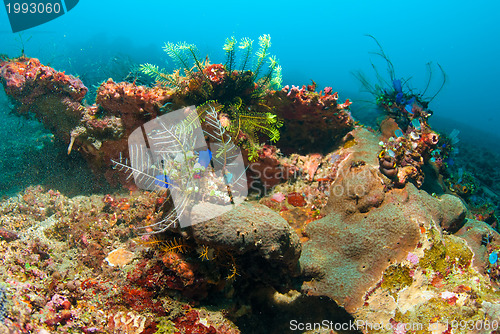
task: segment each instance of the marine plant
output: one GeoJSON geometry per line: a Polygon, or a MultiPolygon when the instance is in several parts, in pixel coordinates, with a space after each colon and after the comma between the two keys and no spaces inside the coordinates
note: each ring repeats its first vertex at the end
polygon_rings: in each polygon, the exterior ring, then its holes
{"type": "Polygon", "coordinates": [[[429,104],[442,90],[447,80],[447,76],[442,67],[438,62],[437,66],[443,78],[439,87],[432,95],[428,95],[429,88],[433,85],[434,77],[433,73],[434,69],[432,62],[427,63],[428,77],[426,85],[422,92],[418,92],[410,85],[411,81],[411,77],[407,78],[401,78],[397,76],[393,63],[383,49],[381,45],[375,37],[371,35],[366,35],[374,40],[379,50],[371,53],[381,58],[385,62],[386,66],[387,76],[382,75],[376,65],[372,61],[371,65],[375,74],[376,82],[372,83],[363,72],[359,71],[352,74],[359,80],[365,90],[375,97],[376,104],[379,108],[383,109],[386,114],[394,119],[404,132],[413,119],[419,119],[421,123],[426,121],[428,117],[432,115],[432,111],[428,109],[429,104]]]}
{"type": "Polygon", "coordinates": [[[269,35],[261,35],[259,39],[259,47],[253,55],[253,40],[244,38],[238,43],[235,37],[227,38],[223,47],[226,57],[225,63],[211,64],[208,58],[202,59],[195,45],[186,43],[166,43],[163,49],[173,61],[178,68],[171,73],[152,64],[145,64],[141,65],[142,72],[152,77],[157,84],[174,89],[183,101],[187,104],[202,105],[210,101],[220,105],[219,112],[226,115],[231,124],[230,129],[231,134],[238,144],[243,144],[250,151],[255,151],[258,143],[260,134],[266,135],[271,142],[277,142],[280,137],[279,128],[283,125],[271,108],[264,103],[264,97],[269,90],[280,88],[282,83],[281,68],[275,56],[271,56],[269,52],[271,40],[269,35]]]}
{"type": "Polygon", "coordinates": [[[428,123],[428,119],[433,113],[428,107],[430,102],[441,92],[448,78],[441,65],[437,64],[442,76],[441,84],[435,93],[430,96],[427,95],[434,79],[432,63],[427,63],[428,77],[426,85],[422,92],[418,92],[410,86],[411,78],[401,78],[397,76],[394,65],[376,38],[371,35],[366,35],[374,40],[378,47],[377,51],[371,53],[381,58],[386,66],[387,75],[382,75],[372,61],[371,65],[375,73],[376,83],[372,83],[362,72],[355,72],[354,76],[360,81],[365,90],[374,96],[376,105],[385,112],[387,124],[392,122],[396,124],[393,134],[385,142],[381,142],[382,149],[379,153],[380,171],[394,182],[392,183],[397,186],[403,186],[411,179],[419,188],[424,182],[423,165],[430,161],[435,164],[439,172],[444,172],[451,154],[457,154],[453,147],[456,142],[452,134],[449,139],[433,131],[428,123]]]}

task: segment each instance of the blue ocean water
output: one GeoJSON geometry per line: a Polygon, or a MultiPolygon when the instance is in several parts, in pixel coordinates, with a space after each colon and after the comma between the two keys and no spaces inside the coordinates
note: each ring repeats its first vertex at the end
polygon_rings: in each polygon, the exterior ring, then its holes
{"type": "MultiPolygon", "coordinates": [[[[499,122],[500,106],[497,102],[497,80],[500,76],[500,67],[497,62],[500,57],[500,27],[497,22],[498,2],[485,0],[473,2],[459,1],[329,1],[314,3],[298,1],[254,1],[250,2],[214,1],[175,2],[171,1],[101,1],[83,0],[71,11],[57,19],[19,34],[11,33],[5,10],[0,10],[1,52],[12,56],[19,55],[21,48],[20,35],[24,41],[26,54],[56,66],[70,61],[76,69],[91,61],[102,61],[117,54],[125,54],[140,62],[160,63],[166,59],[160,50],[164,42],[186,41],[197,45],[200,50],[215,59],[222,54],[221,47],[227,36],[256,38],[265,33],[272,36],[272,51],[279,59],[283,68],[284,84],[308,84],[312,78],[321,86],[332,86],[345,98],[360,99],[359,85],[349,72],[360,69],[370,72],[370,51],[376,50],[374,43],[364,34],[371,34],[377,38],[395,65],[399,77],[413,77],[414,87],[425,86],[427,61],[439,62],[450,78],[444,90],[431,105],[438,115],[459,120],[496,133],[499,122]]],[[[84,67],[90,72],[96,69],[84,67]]]]}
{"type": "MultiPolygon", "coordinates": [[[[254,1],[250,2],[208,1],[174,2],[160,1],[83,1],[62,17],[15,35],[11,31],[5,10],[0,10],[1,52],[11,57],[20,55],[23,49],[27,56],[39,58],[44,63],[80,77],[89,88],[110,77],[118,80],[128,72],[130,64],[147,62],[169,67],[166,54],[161,49],[165,42],[186,42],[196,44],[202,55],[209,55],[213,62],[223,61],[222,45],[227,37],[258,39],[261,34],[271,34],[272,54],[276,55],[283,68],[283,84],[305,85],[315,81],[320,89],[331,85],[343,101],[347,98],[355,102],[351,107],[355,116],[362,118],[371,117],[370,105],[362,102],[374,98],[360,91],[361,86],[351,72],[360,70],[374,78],[371,61],[384,70],[385,63],[378,57],[370,53],[378,50],[377,45],[366,34],[375,36],[395,66],[397,78],[411,78],[411,84],[416,90],[425,88],[428,75],[426,62],[440,63],[447,75],[446,86],[429,106],[435,113],[433,119],[449,130],[466,125],[474,129],[461,132],[462,138],[476,138],[478,129],[485,132],[479,140],[490,140],[498,134],[500,107],[497,101],[497,80],[500,75],[500,67],[497,62],[500,57],[500,27],[496,22],[500,5],[496,2],[483,0],[472,3],[464,1],[333,1],[313,3],[294,1],[254,1]]],[[[438,89],[441,82],[439,71],[435,71],[429,95],[438,89]]]]}

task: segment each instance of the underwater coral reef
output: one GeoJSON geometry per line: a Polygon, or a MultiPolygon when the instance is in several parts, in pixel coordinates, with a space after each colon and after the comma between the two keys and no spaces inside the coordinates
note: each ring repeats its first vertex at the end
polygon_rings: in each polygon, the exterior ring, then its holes
{"type": "Polygon", "coordinates": [[[131,76],[131,82],[102,81],[96,92],[94,103],[83,101],[88,90],[80,79],[42,64],[38,59],[24,56],[0,60],[0,79],[15,114],[35,117],[46,127],[65,155],[81,157],[95,178],[82,181],[116,187],[78,196],[34,184],[0,202],[0,332],[14,333],[498,333],[500,324],[500,237],[497,217],[498,201],[495,167],[484,175],[479,167],[464,164],[460,157],[458,133],[441,133],[431,128],[429,104],[439,91],[428,97],[409,88],[408,81],[395,75],[394,67],[380,45],[377,54],[387,62],[389,77],[375,86],[358,74],[364,86],[370,88],[382,116],[376,128],[356,123],[350,112],[351,100],[342,100],[331,86],[318,91],[314,82],[307,86],[282,85],[281,68],[276,57],[270,55],[271,37],[262,35],[255,51],[251,39],[228,38],[224,44],[225,62],[215,63],[201,56],[193,44],[168,42],[163,49],[178,67],[173,73],[148,63],[133,70],[151,77],[150,85],[142,85],[131,76]],[[182,224],[185,213],[202,217],[188,227],[182,224]],[[171,115],[180,115],[178,123],[168,123],[171,115]],[[215,212],[223,204],[233,209],[215,212]],[[141,137],[143,147],[130,138],[141,137]],[[241,175],[232,167],[242,164],[241,175]]]}

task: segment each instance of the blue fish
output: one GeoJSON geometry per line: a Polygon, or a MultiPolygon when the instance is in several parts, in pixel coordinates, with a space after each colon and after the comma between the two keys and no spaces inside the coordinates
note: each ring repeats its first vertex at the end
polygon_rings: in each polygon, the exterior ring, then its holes
{"type": "Polygon", "coordinates": [[[225,176],[226,184],[229,184],[227,185],[231,184],[231,182],[233,178],[233,174],[229,172],[226,172],[225,176]]]}
{"type": "Polygon", "coordinates": [[[404,134],[400,129],[396,129],[394,133],[396,137],[400,137],[404,136],[404,134]]]}
{"type": "Polygon", "coordinates": [[[171,179],[166,175],[161,174],[155,176],[155,185],[165,188],[169,188],[169,184],[170,186],[172,183],[171,179]]]}
{"type": "Polygon", "coordinates": [[[421,125],[420,121],[416,118],[412,120],[411,123],[413,127],[417,130],[420,130],[421,129],[421,125]]]}
{"type": "Polygon", "coordinates": [[[212,152],[208,149],[204,151],[200,151],[199,154],[198,162],[205,168],[207,168],[212,158],[212,152]]]}

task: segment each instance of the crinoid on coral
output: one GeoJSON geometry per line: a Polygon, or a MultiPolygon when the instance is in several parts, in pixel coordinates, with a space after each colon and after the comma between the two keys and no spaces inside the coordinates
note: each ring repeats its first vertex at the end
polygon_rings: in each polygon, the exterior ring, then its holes
{"type": "Polygon", "coordinates": [[[427,92],[432,85],[433,77],[433,68],[431,63],[427,64],[429,76],[425,88],[422,93],[417,93],[410,85],[410,79],[397,78],[393,64],[375,37],[367,35],[375,41],[379,50],[373,53],[383,59],[387,68],[388,78],[381,75],[375,65],[371,64],[375,72],[377,83],[372,84],[362,72],[354,73],[355,77],[360,81],[366,91],[370,93],[375,97],[377,106],[385,111],[386,117],[380,125],[383,141],[379,142],[383,149],[379,153],[380,172],[391,179],[396,186],[404,186],[410,179],[419,187],[423,185],[424,179],[423,165],[430,161],[434,166],[436,173],[442,172],[446,165],[443,160],[448,159],[453,149],[450,141],[445,138],[441,139],[440,135],[432,130],[427,121],[432,114],[428,107],[429,103],[439,94],[446,82],[446,75],[442,67],[438,64],[442,77],[441,85],[432,96],[426,97],[427,92]]]}
{"type": "Polygon", "coordinates": [[[202,110],[204,127],[201,129],[198,113],[194,108],[184,108],[155,119],[145,124],[129,136],[129,152],[130,160],[112,160],[114,167],[130,174],[128,178],[133,177],[136,185],[141,189],[157,191],[166,197],[163,218],[157,222],[146,226],[146,232],[161,232],[178,223],[182,228],[211,218],[231,209],[234,205],[242,202],[247,193],[245,169],[240,150],[233,143],[219,120],[215,108],[208,106],[202,110]]]}
{"type": "Polygon", "coordinates": [[[375,37],[371,35],[366,35],[374,40],[380,50],[371,53],[382,58],[387,67],[388,78],[381,75],[377,67],[372,63],[376,78],[376,83],[372,83],[363,72],[359,71],[353,73],[363,86],[364,90],[374,96],[376,100],[376,105],[384,110],[388,116],[394,119],[403,131],[408,127],[413,119],[419,119],[421,122],[432,115],[432,111],[428,109],[428,105],[442,90],[446,82],[447,76],[440,64],[437,64],[442,76],[442,80],[441,84],[434,94],[429,97],[427,93],[433,82],[433,67],[431,62],[426,64],[429,73],[427,82],[424,90],[420,93],[416,92],[410,85],[411,78],[398,78],[396,75],[394,65],[384,51],[381,45],[375,37]]]}
{"type": "Polygon", "coordinates": [[[208,100],[216,100],[221,104],[232,103],[235,97],[241,97],[246,105],[252,104],[251,99],[258,98],[269,89],[279,89],[282,81],[281,74],[281,68],[275,56],[270,56],[269,49],[271,45],[271,39],[269,35],[259,36],[259,48],[253,56],[253,40],[244,37],[238,44],[234,37],[226,39],[223,49],[226,54],[226,64],[210,64],[208,57],[204,60],[200,60],[199,53],[195,45],[184,43],[166,43],[163,49],[174,62],[178,68],[172,73],[167,73],[165,69],[159,69],[157,65],[147,64],[141,65],[142,71],[155,79],[157,83],[168,87],[177,88],[189,93],[186,102],[194,104],[200,104],[208,100]],[[238,48],[242,52],[237,52],[238,48]]]}
{"type": "Polygon", "coordinates": [[[264,134],[273,142],[278,141],[280,133],[278,129],[283,125],[269,106],[263,106],[263,97],[269,89],[279,89],[281,85],[281,68],[275,56],[270,56],[269,49],[271,44],[270,35],[259,36],[259,49],[253,54],[253,41],[245,37],[238,43],[234,37],[228,38],[225,43],[223,48],[226,54],[226,64],[211,64],[207,57],[203,61],[195,45],[184,43],[166,43],[163,49],[174,62],[178,69],[170,73],[151,64],[143,64],[141,68],[143,72],[153,77],[158,84],[167,87],[174,88],[176,92],[173,97],[173,106],[193,105],[201,105],[209,101],[215,101],[221,105],[220,112],[226,114],[231,123],[230,129],[234,137],[241,141],[249,142],[248,148],[253,148],[258,143],[257,134],[264,134]]]}

